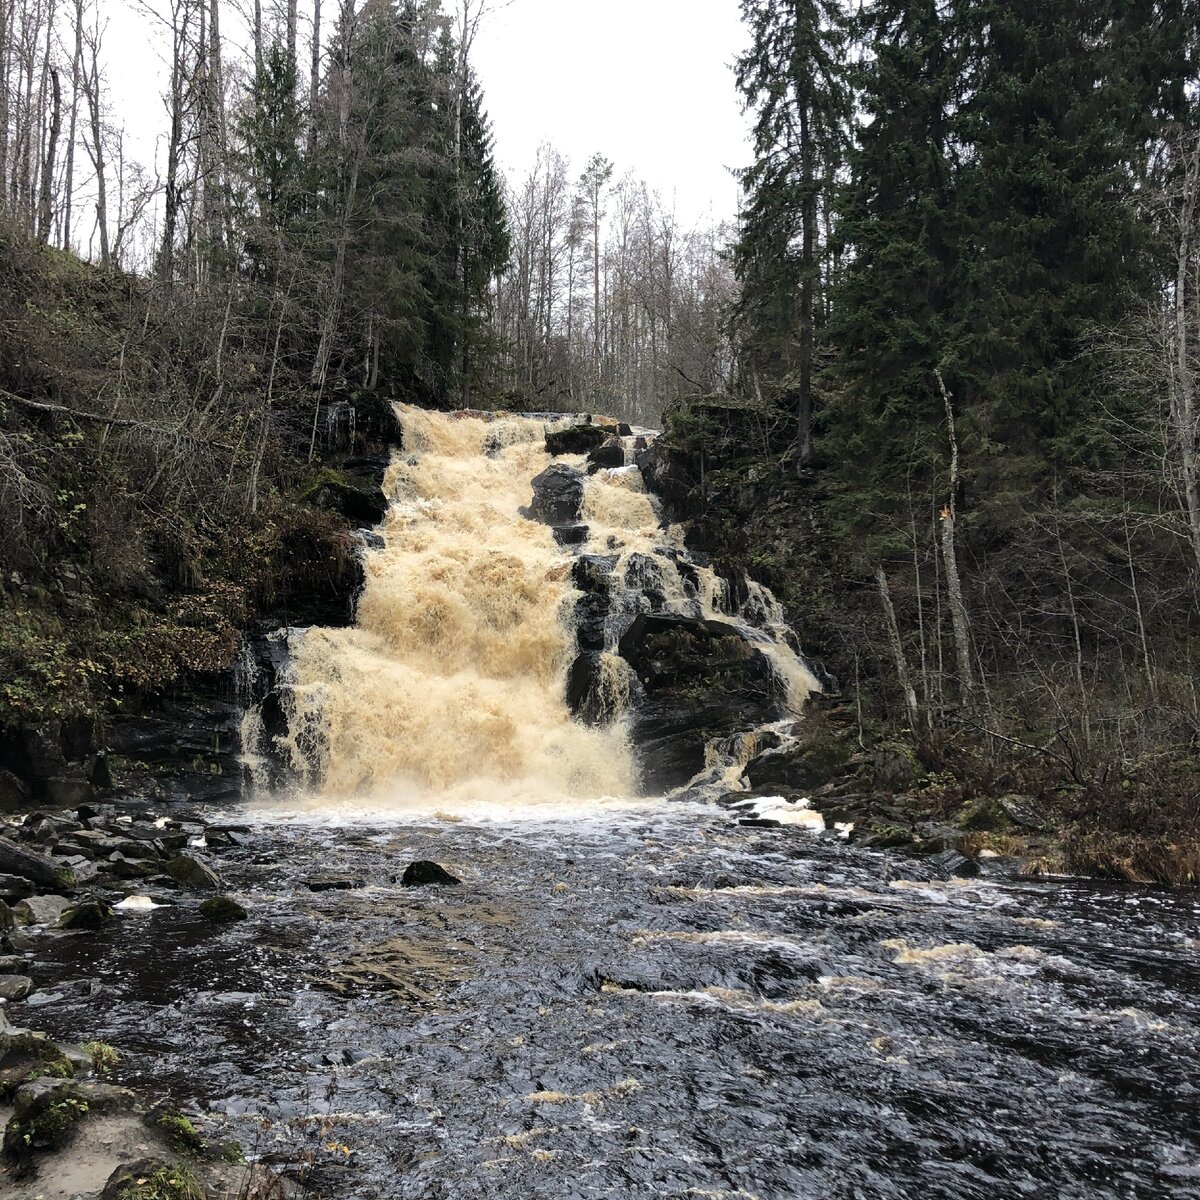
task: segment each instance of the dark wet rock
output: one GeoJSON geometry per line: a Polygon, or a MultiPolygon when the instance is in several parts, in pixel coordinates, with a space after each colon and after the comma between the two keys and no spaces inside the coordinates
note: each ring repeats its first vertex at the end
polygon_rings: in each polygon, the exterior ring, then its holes
{"type": "Polygon", "coordinates": [[[70,807],[95,799],[95,788],[87,778],[74,776],[60,776],[47,779],[44,784],[46,797],[52,804],[70,807]]]}
{"type": "Polygon", "coordinates": [[[980,872],[979,864],[975,860],[969,859],[956,851],[948,849],[932,856],[926,861],[946,878],[955,877],[969,878],[978,876],[980,872]]]}
{"type": "Polygon", "coordinates": [[[774,676],[768,660],[732,626],[719,622],[664,615],[638,614],[620,641],[620,653],[633,669],[642,690],[632,709],[631,734],[643,789],[649,792],[664,791],[683,784],[705,767],[705,747],[710,742],[778,719],[781,714],[775,695],[774,676]]]}
{"type": "Polygon", "coordinates": [[[599,697],[601,674],[601,656],[596,650],[590,650],[576,657],[568,671],[566,695],[568,705],[575,716],[589,724],[599,724],[605,720],[606,714],[599,697]]]}
{"type": "Polygon", "coordinates": [[[617,431],[619,437],[630,437],[633,433],[632,427],[627,422],[618,422],[617,431]]]}
{"type": "Polygon", "coordinates": [[[553,526],[573,526],[579,523],[582,509],[585,475],[576,469],[555,463],[533,479],[532,484],[534,495],[530,507],[524,512],[531,518],[553,526]]]}
{"type": "Polygon", "coordinates": [[[584,544],[589,537],[590,529],[585,523],[555,527],[552,533],[558,546],[576,546],[584,544]]]}
{"type": "Polygon", "coordinates": [[[34,987],[33,980],[27,976],[12,974],[10,975],[0,975],[0,999],[11,1003],[23,1000],[30,995],[34,987]]]}
{"type": "Polygon", "coordinates": [[[334,875],[321,875],[311,877],[305,881],[309,890],[313,892],[322,892],[334,890],[352,890],[364,887],[365,883],[362,879],[354,877],[334,875]]]}
{"type": "Polygon", "coordinates": [[[71,902],[61,895],[35,895],[16,904],[13,909],[19,923],[37,925],[55,924],[71,902]]]}
{"type": "Polygon", "coordinates": [[[587,594],[577,603],[575,611],[575,627],[578,646],[583,651],[600,651],[605,648],[607,640],[607,622],[610,609],[610,604],[607,596],[599,594],[587,594]]]}
{"type": "Polygon", "coordinates": [[[575,561],[572,567],[572,582],[577,589],[586,593],[595,592],[607,592],[611,585],[612,575],[618,560],[617,555],[582,554],[575,561]]]}
{"type": "Polygon", "coordinates": [[[0,813],[13,813],[22,811],[30,803],[30,791],[28,785],[14,773],[0,766],[0,813]]]}
{"type": "Polygon", "coordinates": [[[210,897],[199,905],[199,913],[207,920],[215,924],[224,924],[237,922],[247,919],[248,915],[247,910],[238,902],[227,896],[210,897]]]}
{"type": "Polygon", "coordinates": [[[11,909],[5,901],[0,900],[0,932],[10,931],[15,928],[16,922],[11,909]]]}
{"type": "Polygon", "coordinates": [[[48,888],[59,889],[70,886],[70,880],[63,867],[49,856],[27,848],[5,837],[0,836],[0,871],[10,875],[22,876],[48,888]]]}
{"type": "Polygon", "coordinates": [[[746,827],[765,828],[770,829],[783,828],[782,822],[770,818],[754,816],[755,817],[743,817],[738,820],[738,825],[746,827]]]}
{"type": "Polygon", "coordinates": [[[179,854],[166,865],[166,871],[168,875],[182,885],[203,890],[208,889],[215,890],[221,886],[220,877],[210,866],[194,855],[190,854],[179,854]]]}
{"type": "Polygon", "coordinates": [[[628,557],[625,568],[624,581],[627,588],[645,596],[654,610],[661,609],[665,601],[666,590],[662,565],[652,556],[635,552],[628,557]]]}
{"type": "Polygon", "coordinates": [[[376,483],[371,478],[358,478],[346,472],[335,472],[326,470],[322,472],[315,484],[305,493],[305,499],[318,508],[338,513],[354,524],[365,525],[375,525],[382,521],[387,511],[387,499],[376,483]]]}
{"type": "Polygon", "coordinates": [[[106,901],[94,896],[87,896],[64,910],[57,923],[58,928],[64,930],[96,930],[114,917],[114,910],[106,901]]]}
{"type": "Polygon", "coordinates": [[[165,780],[172,793],[215,804],[239,799],[241,792],[240,731],[243,708],[232,700],[193,694],[161,699],[154,707],[112,720],[107,734],[110,753],[144,764],[165,780]]]}
{"type": "Polygon", "coordinates": [[[609,438],[609,431],[602,426],[591,424],[580,424],[568,428],[547,433],[546,438],[546,451],[553,456],[568,454],[585,454],[603,444],[609,438]]]}
{"type": "Polygon", "coordinates": [[[620,438],[616,436],[609,436],[602,442],[588,451],[589,474],[604,469],[619,468],[625,466],[625,448],[620,438]]]}
{"type": "Polygon", "coordinates": [[[799,742],[775,747],[767,747],[747,764],[745,777],[751,787],[783,786],[802,789],[814,789],[842,774],[850,756],[851,740],[833,733],[814,719],[803,728],[799,742]]]}
{"type": "Polygon", "coordinates": [[[129,859],[119,852],[115,850],[104,863],[104,870],[116,879],[126,880],[143,879],[148,878],[158,873],[161,865],[156,861],[144,859],[129,859]]]}
{"type": "Polygon", "coordinates": [[[24,899],[35,894],[37,889],[33,881],[22,876],[4,874],[0,874],[0,899],[11,901],[24,899]]]}
{"type": "Polygon", "coordinates": [[[409,863],[400,881],[403,886],[410,887],[433,885],[460,885],[461,881],[435,862],[424,860],[409,863]]]}
{"type": "Polygon", "coordinates": [[[25,969],[26,961],[21,955],[0,955],[0,973],[5,975],[18,974],[25,969]]]}

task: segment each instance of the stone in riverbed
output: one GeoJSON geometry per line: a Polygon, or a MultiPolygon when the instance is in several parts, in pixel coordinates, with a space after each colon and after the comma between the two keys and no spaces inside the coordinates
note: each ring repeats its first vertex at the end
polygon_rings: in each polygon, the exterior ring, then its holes
{"type": "Polygon", "coordinates": [[[69,875],[61,866],[48,856],[21,846],[7,838],[0,836],[0,872],[24,877],[47,888],[61,888],[70,886],[69,875]]]}
{"type": "Polygon", "coordinates": [[[216,896],[202,902],[199,907],[200,914],[207,920],[215,924],[232,923],[247,919],[248,913],[242,905],[227,896],[216,896]]]}
{"type": "Polygon", "coordinates": [[[57,927],[64,930],[79,929],[95,930],[114,917],[114,910],[106,901],[94,896],[88,896],[65,910],[58,920],[57,927]]]}
{"type": "Polygon", "coordinates": [[[310,891],[319,892],[334,890],[351,890],[364,887],[365,883],[361,879],[344,876],[321,875],[312,877],[306,880],[306,885],[310,891]]]}
{"type": "Polygon", "coordinates": [[[10,901],[23,899],[35,894],[37,889],[35,884],[26,877],[4,874],[0,874],[0,899],[10,901]]]}
{"type": "Polygon", "coordinates": [[[215,890],[221,886],[220,877],[214,870],[196,856],[189,854],[179,854],[166,865],[166,872],[180,884],[200,889],[215,890]]]}
{"type": "Polygon", "coordinates": [[[610,431],[600,426],[592,424],[580,424],[562,430],[552,431],[546,435],[546,451],[553,456],[568,454],[584,454],[604,444],[609,437],[610,431]]]}
{"type": "Polygon", "coordinates": [[[13,907],[13,911],[18,921],[23,924],[41,925],[52,924],[58,921],[65,909],[69,907],[71,902],[65,897],[57,895],[32,896],[13,907]]]}
{"type": "Polygon", "coordinates": [[[0,999],[10,1003],[24,1000],[33,991],[34,983],[30,977],[21,975],[1,975],[0,980],[0,999]]]}
{"type": "Polygon", "coordinates": [[[589,474],[593,474],[603,469],[619,468],[625,466],[625,452],[624,445],[620,438],[615,436],[610,436],[588,452],[589,474]]]}
{"type": "Polygon", "coordinates": [[[585,477],[581,471],[556,462],[532,480],[534,495],[529,508],[521,511],[528,517],[552,526],[574,526],[579,524],[582,509],[585,477]]]}
{"type": "Polygon", "coordinates": [[[414,887],[432,885],[461,885],[461,880],[451,874],[438,864],[431,861],[424,860],[411,863],[406,869],[401,879],[401,884],[406,887],[414,887]]]}

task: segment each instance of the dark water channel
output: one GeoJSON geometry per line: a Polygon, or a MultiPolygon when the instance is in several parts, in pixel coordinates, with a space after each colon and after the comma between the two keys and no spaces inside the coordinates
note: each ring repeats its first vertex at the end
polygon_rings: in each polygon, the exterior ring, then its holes
{"type": "Polygon", "coordinates": [[[1200,1197],[1200,966],[1197,897],[1061,883],[909,881],[909,866],[795,829],[739,828],[722,812],[666,804],[640,811],[511,824],[340,825],[316,820],[255,820],[253,835],[218,863],[253,918],[234,927],[207,927],[186,907],[125,914],[108,932],[54,941],[38,974],[55,1000],[37,1011],[38,1022],[64,1034],[98,1036],[127,1050],[122,1078],[169,1087],[247,1147],[277,1163],[306,1163],[314,1194],[369,1200],[460,1198],[731,1197],[751,1198],[1200,1197]],[[435,858],[464,880],[461,888],[404,889],[395,881],[410,859],[435,858]],[[332,872],[365,886],[312,893],[304,880],[332,872]],[[101,980],[100,994],[72,999],[80,978],[101,980]]]}

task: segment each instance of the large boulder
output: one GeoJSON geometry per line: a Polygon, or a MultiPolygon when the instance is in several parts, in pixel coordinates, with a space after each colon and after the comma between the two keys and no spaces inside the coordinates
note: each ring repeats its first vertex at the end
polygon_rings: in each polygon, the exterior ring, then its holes
{"type": "Polygon", "coordinates": [[[643,790],[654,794],[685,784],[706,766],[705,750],[708,743],[782,717],[773,670],[767,658],[732,625],[671,615],[642,613],[635,618],[619,643],[619,653],[632,667],[640,688],[632,712],[631,735],[643,790]]]}
{"type": "Polygon", "coordinates": [[[48,856],[22,846],[0,835],[0,872],[25,878],[50,889],[60,890],[71,885],[70,873],[48,856]]]}
{"type": "Polygon", "coordinates": [[[580,424],[567,428],[546,433],[546,448],[548,453],[554,456],[569,454],[584,454],[604,444],[610,435],[610,431],[600,426],[592,424],[580,424]]]}
{"type": "Polygon", "coordinates": [[[585,477],[581,471],[556,462],[532,480],[534,494],[532,502],[524,515],[552,526],[576,526],[579,522],[582,509],[585,477]]]}

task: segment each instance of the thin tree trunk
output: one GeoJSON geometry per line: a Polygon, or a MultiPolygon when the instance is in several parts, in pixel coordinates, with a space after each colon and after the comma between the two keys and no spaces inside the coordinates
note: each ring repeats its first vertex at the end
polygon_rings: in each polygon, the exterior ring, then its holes
{"type": "Polygon", "coordinates": [[[875,575],[888,634],[889,643],[897,675],[904,697],[910,728],[915,731],[918,727],[920,715],[916,693],[914,689],[885,573],[882,566],[876,566],[875,575]]]}
{"type": "Polygon", "coordinates": [[[83,42],[83,0],[76,0],[74,24],[75,39],[72,66],[72,91],[66,152],[63,217],[60,243],[63,250],[70,249],[72,235],[74,171],[81,77],[83,42]]]}
{"type": "Polygon", "coordinates": [[[800,297],[799,360],[799,392],[797,400],[797,464],[803,469],[811,460],[813,448],[812,439],[812,382],[814,331],[814,290],[816,209],[813,158],[807,105],[802,105],[800,111],[801,170],[803,191],[802,236],[800,297]]]}
{"type": "Polygon", "coordinates": [[[96,208],[97,225],[100,242],[101,265],[106,269],[112,266],[108,230],[106,160],[103,142],[103,127],[100,90],[99,52],[100,33],[96,30],[90,40],[89,47],[91,63],[90,74],[85,66],[82,74],[85,97],[88,107],[91,141],[90,145],[85,144],[92,162],[97,189],[96,208]]]}
{"type": "Polygon", "coordinates": [[[961,697],[968,705],[973,702],[976,684],[971,661],[969,620],[956,559],[955,534],[955,510],[959,479],[959,460],[952,400],[939,370],[936,376],[944,401],[947,418],[951,455],[949,501],[941,510],[942,528],[942,551],[946,570],[948,597],[955,643],[961,697]]]}
{"type": "Polygon", "coordinates": [[[1200,578],[1200,472],[1197,460],[1198,432],[1196,414],[1195,380],[1190,359],[1189,332],[1189,273],[1191,269],[1193,227],[1200,190],[1200,137],[1195,137],[1192,158],[1186,171],[1184,209],[1182,215],[1175,290],[1174,348],[1175,368],[1174,408],[1177,436],[1180,442],[1185,502],[1194,558],[1200,578]]]}
{"type": "Polygon", "coordinates": [[[321,0],[313,0],[313,20],[309,90],[309,115],[307,149],[309,156],[315,154],[317,143],[321,49],[321,0]]]}
{"type": "Polygon", "coordinates": [[[42,169],[37,231],[39,240],[44,244],[48,244],[51,232],[54,171],[58,142],[61,131],[61,88],[58,68],[50,68],[52,104],[46,154],[42,169]]]}
{"type": "Polygon", "coordinates": [[[9,0],[0,0],[0,212],[6,208],[6,183],[8,175],[9,145],[9,94],[8,89],[10,66],[10,37],[9,0]]]}

